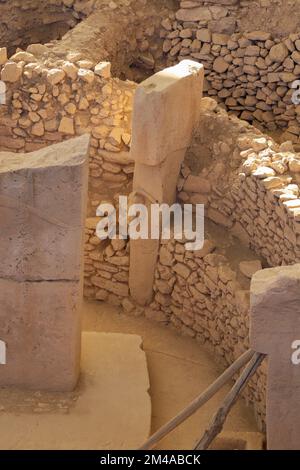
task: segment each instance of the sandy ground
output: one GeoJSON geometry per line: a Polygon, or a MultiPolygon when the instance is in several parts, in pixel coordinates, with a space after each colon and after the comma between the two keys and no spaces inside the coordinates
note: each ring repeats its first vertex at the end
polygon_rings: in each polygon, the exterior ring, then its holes
{"type": "MultiPolygon", "coordinates": [[[[100,302],[84,302],[84,320],[83,329],[89,331],[115,332],[140,335],[143,339],[143,348],[146,353],[150,380],[150,393],[152,401],[152,432],[156,430],[180,411],[192,400],[219,376],[222,370],[214,360],[213,356],[202,346],[195,341],[181,336],[174,329],[153,322],[141,317],[137,318],[126,316],[117,308],[100,302]]],[[[158,449],[192,449],[194,444],[202,434],[225,394],[229,389],[229,385],[221,391],[197,413],[161,442],[158,449]]],[[[225,427],[225,431],[246,432],[256,432],[257,428],[252,410],[247,406],[243,400],[239,400],[229,415],[225,427]]]]}

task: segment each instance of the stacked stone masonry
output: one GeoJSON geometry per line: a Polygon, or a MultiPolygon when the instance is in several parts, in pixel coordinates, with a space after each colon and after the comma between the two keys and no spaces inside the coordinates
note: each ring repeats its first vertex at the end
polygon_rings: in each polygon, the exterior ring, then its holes
{"type": "MultiPolygon", "coordinates": [[[[286,131],[282,140],[291,140],[296,144],[300,144],[299,130],[300,116],[300,105],[296,106],[292,101],[292,96],[295,91],[291,86],[300,76],[300,33],[294,32],[284,37],[278,37],[268,29],[272,20],[268,19],[263,30],[244,30],[243,22],[237,20],[237,13],[243,12],[245,6],[245,18],[249,2],[227,1],[205,1],[199,0],[183,1],[179,10],[163,20],[161,35],[164,39],[163,49],[167,57],[167,65],[188,58],[203,63],[206,73],[205,93],[216,98],[227,110],[260,127],[273,131],[280,129],[286,131]]],[[[261,8],[270,6],[271,2],[265,2],[261,8]]],[[[279,7],[274,3],[274,9],[279,7]]],[[[258,20],[252,17],[253,22],[258,20]]]]}
{"type": "MultiPolygon", "coordinates": [[[[233,363],[239,356],[249,348],[248,334],[249,330],[249,283],[244,276],[242,284],[237,277],[242,274],[235,271],[225,256],[220,254],[214,242],[210,239],[205,239],[204,248],[195,252],[186,251],[183,243],[173,240],[162,243],[156,273],[156,278],[154,287],[155,297],[148,311],[148,316],[170,323],[183,334],[211,347],[216,357],[226,365],[233,363]]],[[[265,418],[265,399],[266,365],[264,364],[250,382],[243,396],[254,405],[258,425],[263,429],[265,418]]],[[[260,261],[240,262],[240,270],[243,265],[250,267],[250,275],[247,271],[247,276],[251,276],[254,271],[261,268],[260,261]],[[255,269],[251,272],[253,265],[255,269]]]]}
{"type": "Polygon", "coordinates": [[[0,77],[7,85],[6,104],[0,107],[0,150],[4,151],[29,152],[69,138],[75,135],[92,134],[89,166],[90,172],[89,193],[90,213],[94,214],[96,206],[104,199],[111,197],[112,193],[122,190],[125,194],[130,191],[133,169],[129,154],[131,116],[133,93],[136,85],[132,82],[124,82],[110,76],[110,63],[106,62],[94,63],[86,59],[79,53],[70,52],[66,60],[51,56],[51,46],[31,45],[26,52],[22,51],[17,52],[7,60],[5,47],[0,50],[0,77]]]}
{"type": "Polygon", "coordinates": [[[182,202],[199,203],[205,204],[206,215],[210,219],[228,229],[261,256],[265,258],[270,266],[298,263],[300,259],[300,200],[299,195],[300,173],[300,161],[299,154],[295,153],[291,142],[286,142],[280,145],[253,127],[235,117],[231,117],[210,98],[204,98],[202,102],[202,112],[199,128],[195,132],[194,140],[191,146],[178,184],[179,198],[182,202]]]}

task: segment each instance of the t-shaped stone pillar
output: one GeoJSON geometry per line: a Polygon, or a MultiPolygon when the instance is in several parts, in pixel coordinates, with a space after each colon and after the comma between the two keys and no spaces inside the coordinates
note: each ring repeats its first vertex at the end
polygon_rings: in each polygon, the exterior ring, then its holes
{"type": "Polygon", "coordinates": [[[251,307],[250,340],[251,347],[256,351],[268,355],[267,399],[267,440],[268,448],[272,450],[282,449],[287,450],[295,450],[300,448],[300,366],[293,359],[295,355],[295,341],[300,340],[300,263],[292,266],[280,267],[259,271],[253,276],[251,284],[251,307]]]}
{"type": "MultiPolygon", "coordinates": [[[[135,161],[135,168],[133,189],[138,198],[137,202],[141,202],[140,197],[142,193],[143,203],[149,206],[151,202],[174,204],[176,197],[176,188],[181,166],[187,149],[190,144],[193,130],[199,118],[203,86],[204,70],[201,64],[188,60],[184,60],[177,65],[166,69],[154,75],[140,84],[137,89],[135,95],[132,125],[132,137],[131,154],[135,161]]],[[[131,240],[130,247],[130,278],[129,282],[132,297],[142,306],[152,301],[154,272],[158,253],[159,240],[131,240]]]]}
{"type": "Polygon", "coordinates": [[[0,386],[16,386],[33,389],[64,391],[73,389],[78,379],[80,358],[81,329],[80,310],[82,295],[83,248],[87,189],[89,136],[85,135],[29,154],[0,153],[0,218],[1,222],[0,239],[0,338],[2,347],[0,365],[0,386]]]}

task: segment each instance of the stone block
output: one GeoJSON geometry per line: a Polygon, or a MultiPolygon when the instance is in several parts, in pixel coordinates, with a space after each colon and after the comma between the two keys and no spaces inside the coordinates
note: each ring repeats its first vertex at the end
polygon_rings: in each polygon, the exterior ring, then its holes
{"type": "Polygon", "coordinates": [[[78,381],[80,358],[80,338],[81,330],[80,309],[82,294],[83,250],[87,189],[89,136],[84,136],[26,155],[22,154],[0,153],[0,213],[2,224],[0,238],[0,255],[2,259],[0,271],[0,340],[6,344],[6,362],[0,365],[0,386],[16,386],[30,389],[64,391],[73,389],[78,381]]]}
{"type": "Polygon", "coordinates": [[[0,279],[0,339],[6,343],[6,365],[0,365],[0,386],[16,386],[21,388],[53,391],[72,390],[76,385],[79,373],[81,323],[80,318],[81,288],[81,281],[63,281],[21,282],[10,280],[0,279]]]}
{"type": "Polygon", "coordinates": [[[8,278],[20,281],[59,280],[80,280],[81,252],[83,240],[82,231],[85,224],[85,218],[88,168],[86,159],[89,143],[89,136],[83,136],[28,154],[0,153],[0,216],[2,221],[0,236],[0,256],[2,260],[0,268],[0,278],[8,278]]]}

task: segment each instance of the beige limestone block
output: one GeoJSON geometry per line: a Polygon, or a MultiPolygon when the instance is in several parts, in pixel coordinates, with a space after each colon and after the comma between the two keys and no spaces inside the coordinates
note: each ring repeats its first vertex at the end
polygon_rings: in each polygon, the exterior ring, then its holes
{"type": "Polygon", "coordinates": [[[0,254],[2,261],[0,269],[0,337],[7,345],[7,363],[1,366],[0,377],[0,385],[13,385],[25,388],[63,391],[72,389],[76,384],[79,372],[81,323],[80,318],[80,307],[82,296],[83,248],[87,190],[89,136],[82,137],[25,155],[5,153],[0,153],[0,215],[2,222],[2,229],[0,235],[0,254]]]}
{"type": "Polygon", "coordinates": [[[0,256],[2,260],[0,267],[0,278],[7,278],[23,281],[62,280],[80,280],[82,232],[85,222],[86,189],[88,168],[86,159],[89,146],[89,137],[85,135],[29,154],[0,153],[0,215],[2,222],[2,226],[0,234],[0,256]]]}
{"type": "Polygon", "coordinates": [[[22,282],[0,278],[0,338],[6,343],[7,351],[7,361],[5,365],[0,366],[0,386],[17,386],[22,388],[53,391],[72,390],[76,385],[79,373],[81,324],[80,311],[82,288],[80,281],[60,281],[22,282]]]}
{"type": "Polygon", "coordinates": [[[131,152],[137,162],[152,166],[160,165],[165,159],[167,155],[180,149],[187,147],[190,141],[191,135],[195,121],[199,118],[200,104],[203,82],[203,65],[192,61],[184,60],[177,65],[159,72],[143,82],[137,88],[134,100],[132,143],[131,152]]]}
{"type": "Polygon", "coordinates": [[[61,120],[58,131],[65,134],[73,135],[75,134],[74,125],[74,119],[69,117],[63,117],[61,120]]]}
{"type": "MultiPolygon", "coordinates": [[[[176,189],[181,166],[186,150],[190,143],[193,130],[200,116],[200,107],[203,89],[204,71],[201,64],[188,60],[184,60],[177,65],[166,69],[154,75],[140,84],[137,88],[135,95],[132,125],[131,156],[135,161],[135,168],[133,190],[138,199],[142,191],[143,203],[149,206],[151,202],[174,204],[176,197],[176,189]]],[[[155,267],[157,262],[159,246],[158,240],[132,240],[130,254],[130,273],[129,282],[131,294],[134,300],[143,305],[150,302],[152,298],[155,267]]]]}
{"type": "Polygon", "coordinates": [[[295,351],[294,342],[300,340],[300,264],[291,265],[262,270],[258,272],[253,276],[251,284],[251,308],[250,331],[250,345],[254,350],[268,355],[267,411],[267,438],[268,448],[272,450],[282,449],[287,450],[295,450],[300,448],[300,410],[299,399],[300,377],[299,364],[293,363],[292,356],[295,351]]]}

